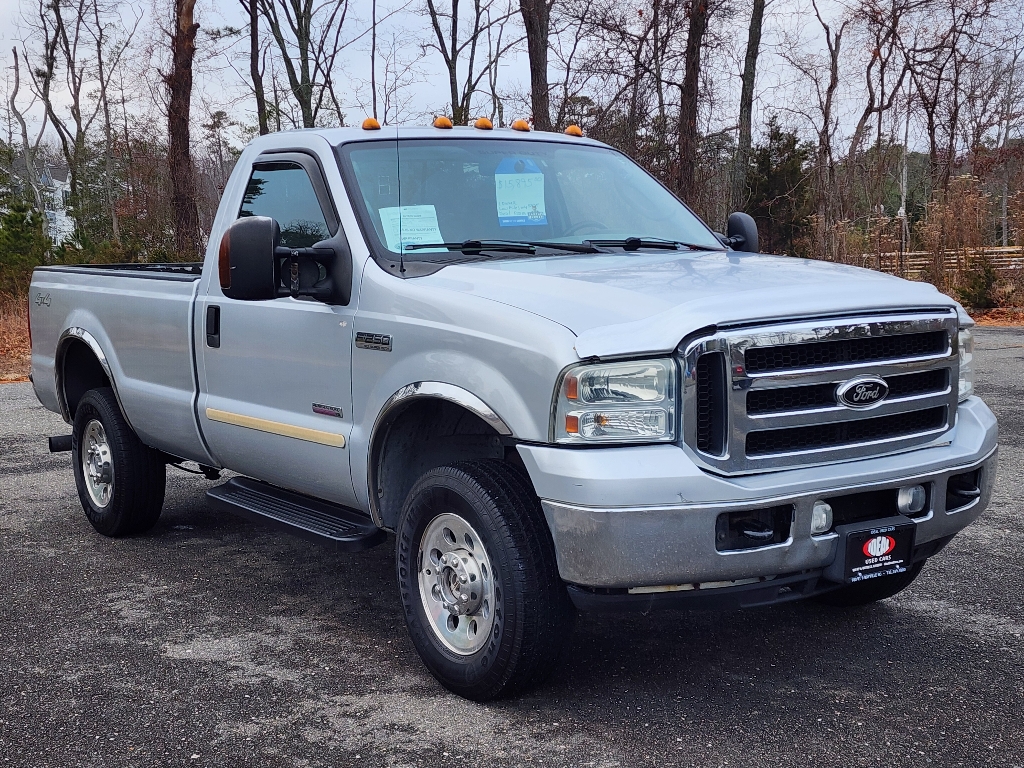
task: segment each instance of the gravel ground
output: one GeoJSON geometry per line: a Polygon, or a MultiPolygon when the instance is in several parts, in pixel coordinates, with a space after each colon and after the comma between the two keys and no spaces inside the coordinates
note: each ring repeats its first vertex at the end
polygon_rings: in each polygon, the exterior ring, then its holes
{"type": "Polygon", "coordinates": [[[477,705],[448,694],[424,671],[404,631],[393,573],[393,542],[358,555],[340,555],[210,510],[203,499],[210,482],[170,469],[165,514],[150,535],[111,541],[94,533],[81,512],[67,454],[48,455],[43,436],[67,432],[64,422],[38,405],[28,383],[0,387],[0,766],[477,766],[973,766],[1024,767],[1024,528],[1020,525],[1022,478],[1024,330],[1006,328],[978,332],[978,389],[1001,419],[1001,468],[990,510],[927,566],[921,578],[901,596],[871,607],[843,612],[804,603],[738,613],[664,612],[647,616],[581,617],[564,664],[546,687],[514,701],[477,705]]]}

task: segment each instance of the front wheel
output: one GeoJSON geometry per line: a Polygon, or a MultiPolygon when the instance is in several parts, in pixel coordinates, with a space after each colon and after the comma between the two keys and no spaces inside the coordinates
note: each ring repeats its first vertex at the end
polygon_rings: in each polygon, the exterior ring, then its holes
{"type": "Polygon", "coordinates": [[[829,592],[824,593],[816,598],[819,602],[836,607],[855,607],[870,604],[894,596],[908,587],[915,580],[922,570],[925,561],[922,560],[910,566],[906,571],[902,573],[879,577],[858,583],[850,584],[829,592]]]}
{"type": "Polygon", "coordinates": [[[470,699],[481,701],[521,692],[543,681],[555,666],[573,625],[574,611],[557,571],[554,547],[538,501],[521,472],[498,460],[469,461],[430,470],[414,485],[404,505],[398,528],[397,569],[402,601],[411,638],[428,669],[448,690],[470,699]]]}

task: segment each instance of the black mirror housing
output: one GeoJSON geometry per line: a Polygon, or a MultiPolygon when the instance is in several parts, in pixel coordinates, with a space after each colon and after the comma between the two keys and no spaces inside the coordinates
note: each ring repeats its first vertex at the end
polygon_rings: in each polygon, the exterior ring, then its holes
{"type": "Polygon", "coordinates": [[[277,297],[280,280],[280,269],[275,250],[280,240],[280,227],[273,218],[254,216],[240,218],[230,225],[221,240],[219,254],[219,276],[221,289],[228,298],[252,301],[273,299],[277,297]]]}
{"type": "Polygon", "coordinates": [[[727,240],[729,245],[737,250],[755,253],[759,253],[758,233],[756,223],[750,215],[744,212],[734,212],[728,217],[727,232],[727,240]]]}

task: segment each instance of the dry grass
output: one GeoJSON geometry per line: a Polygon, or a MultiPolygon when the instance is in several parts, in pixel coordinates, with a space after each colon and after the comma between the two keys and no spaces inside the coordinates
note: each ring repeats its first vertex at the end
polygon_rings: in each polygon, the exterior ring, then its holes
{"type": "Polygon", "coordinates": [[[27,304],[24,299],[7,296],[0,296],[0,382],[25,381],[28,377],[30,365],[30,348],[28,330],[27,304]]]}
{"type": "Polygon", "coordinates": [[[972,317],[979,326],[1024,326],[1024,308],[1005,307],[985,310],[969,311],[972,317]]]}

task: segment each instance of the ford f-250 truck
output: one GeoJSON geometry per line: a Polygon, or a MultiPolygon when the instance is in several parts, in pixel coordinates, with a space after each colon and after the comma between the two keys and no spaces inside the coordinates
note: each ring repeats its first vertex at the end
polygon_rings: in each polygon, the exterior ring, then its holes
{"type": "Polygon", "coordinates": [[[151,529],[161,512],[167,464],[195,462],[211,477],[224,468],[238,474],[207,492],[211,503],[353,551],[381,544],[394,532],[398,584],[411,639],[430,671],[453,692],[479,700],[523,690],[545,678],[570,633],[575,612],[759,606],[802,598],[855,606],[895,595],[989,503],[996,464],[997,424],[973,390],[971,319],[957,303],[925,284],[826,262],[758,255],[756,227],[746,214],[732,214],[727,234],[716,234],[656,180],[618,151],[578,135],[467,128],[383,128],[296,131],[259,137],[242,152],[224,192],[203,263],[41,267],[31,281],[32,380],[40,402],[72,424],[73,435],[51,438],[51,449],[70,449],[80,501],[95,530],[110,537],[151,529]]]}

